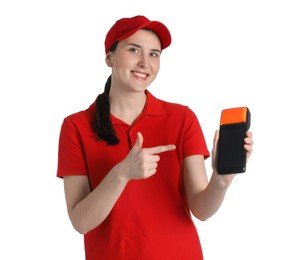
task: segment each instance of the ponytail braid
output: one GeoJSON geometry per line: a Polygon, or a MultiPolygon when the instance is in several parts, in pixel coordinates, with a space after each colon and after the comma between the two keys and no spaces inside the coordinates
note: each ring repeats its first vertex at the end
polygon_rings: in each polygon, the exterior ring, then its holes
{"type": "Polygon", "coordinates": [[[98,95],[96,99],[96,106],[95,115],[93,123],[93,128],[96,133],[99,140],[103,140],[109,145],[115,145],[119,143],[119,139],[116,135],[110,119],[110,108],[109,95],[111,84],[111,76],[109,76],[106,82],[104,91],[103,93],[98,95]]]}

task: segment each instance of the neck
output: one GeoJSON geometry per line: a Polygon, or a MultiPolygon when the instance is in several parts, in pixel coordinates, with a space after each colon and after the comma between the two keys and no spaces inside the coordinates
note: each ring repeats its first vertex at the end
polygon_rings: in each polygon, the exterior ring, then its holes
{"type": "Polygon", "coordinates": [[[146,96],[145,92],[119,93],[114,93],[111,88],[109,97],[110,99],[110,110],[112,114],[112,115],[129,124],[130,125],[134,124],[133,123],[138,117],[142,112],[145,106],[146,100],[146,96]]]}

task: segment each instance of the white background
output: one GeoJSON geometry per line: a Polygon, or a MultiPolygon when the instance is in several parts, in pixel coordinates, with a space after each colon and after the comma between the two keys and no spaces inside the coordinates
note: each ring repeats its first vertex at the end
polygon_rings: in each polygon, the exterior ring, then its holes
{"type": "MultiPolygon", "coordinates": [[[[0,2],[0,104],[1,122],[0,133],[1,170],[0,193],[0,232],[1,242],[0,259],[84,259],[83,238],[73,229],[67,215],[62,181],[56,177],[58,136],[63,118],[69,114],[88,107],[103,90],[105,82],[111,71],[104,63],[104,39],[107,31],[118,18],[142,14],[153,20],[159,20],[167,25],[173,36],[172,46],[163,51],[160,74],[149,90],[159,98],[188,105],[199,117],[210,151],[214,132],[218,127],[221,109],[231,107],[248,105],[252,116],[251,127],[254,137],[254,151],[247,167],[247,172],[236,177],[226,196],[224,203],[215,216],[205,222],[196,221],[206,260],[221,260],[286,259],[285,243],[286,225],[285,201],[286,193],[285,149],[286,145],[285,137],[286,35],[286,9],[283,1],[248,0],[234,1],[149,1],[67,1],[61,0],[39,1],[21,1],[5,0],[0,2]]],[[[210,158],[206,162],[210,174],[210,158]]]]}

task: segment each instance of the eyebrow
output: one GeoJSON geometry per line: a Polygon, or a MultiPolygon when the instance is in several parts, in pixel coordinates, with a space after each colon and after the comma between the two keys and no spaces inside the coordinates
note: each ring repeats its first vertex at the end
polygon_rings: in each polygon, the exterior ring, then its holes
{"type": "MultiPolygon", "coordinates": [[[[139,48],[141,48],[141,45],[134,43],[130,43],[126,44],[129,45],[139,48]]],[[[162,51],[158,49],[151,49],[152,52],[156,52],[161,53],[162,51]]]]}

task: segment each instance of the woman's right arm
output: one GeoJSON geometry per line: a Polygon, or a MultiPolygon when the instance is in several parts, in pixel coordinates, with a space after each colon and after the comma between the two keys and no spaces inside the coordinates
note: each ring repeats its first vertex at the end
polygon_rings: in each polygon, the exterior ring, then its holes
{"type": "Polygon", "coordinates": [[[96,227],[107,217],[110,212],[123,191],[129,180],[136,179],[142,179],[147,178],[156,173],[157,164],[160,158],[158,154],[162,152],[170,151],[175,149],[174,145],[159,146],[150,148],[142,148],[143,140],[141,133],[138,133],[137,140],[135,144],[125,159],[121,162],[114,166],[98,186],[92,191],[90,189],[90,184],[87,176],[68,176],[64,177],[64,187],[67,206],[69,217],[75,229],[80,233],[84,234],[96,227]]]}
{"type": "Polygon", "coordinates": [[[114,167],[98,186],[91,192],[90,189],[90,184],[87,176],[68,176],[64,177],[64,187],[68,214],[73,226],[79,233],[84,234],[100,224],[108,215],[127,184],[127,180],[119,177],[123,175],[116,169],[119,167],[114,167]]]}

